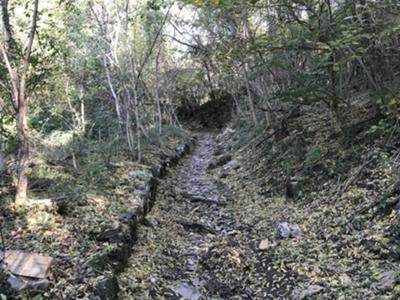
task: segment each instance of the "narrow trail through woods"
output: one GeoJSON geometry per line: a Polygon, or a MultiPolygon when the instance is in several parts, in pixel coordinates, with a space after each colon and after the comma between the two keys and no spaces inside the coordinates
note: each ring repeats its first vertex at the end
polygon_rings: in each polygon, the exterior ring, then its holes
{"type": "Polygon", "coordinates": [[[267,295],[281,296],[286,293],[283,287],[275,288],[268,284],[277,272],[268,268],[266,258],[257,258],[251,230],[241,224],[241,220],[235,220],[235,213],[238,208],[233,194],[218,181],[208,174],[208,167],[215,149],[215,139],[212,133],[199,133],[196,151],[184,160],[163,179],[159,186],[156,203],[147,217],[146,226],[140,227],[138,240],[126,272],[120,276],[126,298],[143,299],[262,299],[267,295]]]}

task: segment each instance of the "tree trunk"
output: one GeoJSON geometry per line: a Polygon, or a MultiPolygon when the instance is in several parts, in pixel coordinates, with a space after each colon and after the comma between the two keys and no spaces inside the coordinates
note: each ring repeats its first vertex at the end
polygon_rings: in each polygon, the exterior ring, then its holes
{"type": "Polygon", "coordinates": [[[156,59],[156,75],[155,73],[156,79],[155,98],[157,107],[158,121],[158,129],[160,136],[162,133],[162,125],[163,119],[160,102],[159,91],[159,61],[161,49],[158,52],[156,59]]]}
{"type": "Polygon", "coordinates": [[[112,95],[114,99],[115,106],[118,122],[120,129],[123,122],[122,120],[121,113],[119,97],[116,92],[113,85],[111,77],[110,72],[108,65],[107,59],[105,56],[103,59],[103,66],[105,70],[107,81],[108,84],[112,95]]]}
{"type": "Polygon", "coordinates": [[[256,126],[258,126],[258,121],[255,109],[254,101],[252,95],[252,91],[250,87],[249,79],[248,75],[249,67],[247,63],[247,61],[244,65],[245,81],[246,85],[247,99],[249,108],[253,123],[256,126]]]}
{"type": "Polygon", "coordinates": [[[134,90],[134,98],[133,96],[134,104],[134,111],[136,120],[137,142],[137,159],[140,164],[142,160],[141,143],[141,128],[140,124],[141,124],[139,108],[139,102],[137,96],[137,92],[138,91],[134,90]]]}
{"type": "Polygon", "coordinates": [[[19,149],[18,154],[18,179],[16,196],[15,200],[17,205],[26,205],[28,201],[27,193],[28,185],[29,144],[28,123],[28,107],[27,102],[23,93],[20,93],[19,105],[18,109],[17,118],[17,123],[18,145],[19,149]]]}
{"type": "Polygon", "coordinates": [[[34,37],[36,31],[39,0],[33,1],[33,5],[31,21],[31,25],[28,36],[28,41],[24,52],[21,71],[19,73],[18,63],[15,54],[15,42],[9,17],[8,0],[1,0],[3,28],[6,38],[7,49],[0,43],[0,48],[8,70],[10,78],[10,84],[12,88],[12,95],[13,105],[16,111],[17,132],[18,146],[18,166],[17,170],[18,174],[17,190],[15,199],[16,205],[27,205],[29,201],[27,196],[28,182],[29,154],[29,140],[28,117],[28,110],[29,102],[25,94],[31,55],[34,37]]]}

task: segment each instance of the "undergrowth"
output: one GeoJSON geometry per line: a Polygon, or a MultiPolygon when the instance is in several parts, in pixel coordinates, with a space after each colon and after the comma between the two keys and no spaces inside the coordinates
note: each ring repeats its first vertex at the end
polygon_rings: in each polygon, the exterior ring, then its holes
{"type": "MultiPolygon", "coordinates": [[[[234,157],[244,163],[241,171],[224,180],[235,191],[243,209],[237,219],[253,227],[259,240],[268,239],[273,246],[263,254],[273,259],[272,267],[289,269],[297,274],[296,284],[301,290],[312,284],[322,287],[321,299],[393,299],[399,296],[400,286],[398,280],[394,282],[393,289],[379,290],[372,287],[386,271],[398,270],[400,242],[398,209],[400,153],[398,149],[400,130],[396,120],[387,117],[378,123],[370,123],[361,127],[364,117],[360,115],[344,126],[328,122],[329,116],[318,111],[311,111],[289,121],[289,135],[279,139],[266,129],[245,144],[236,136],[252,135],[252,128],[248,126],[233,127],[235,131],[232,135],[234,157]],[[276,229],[281,221],[299,225],[303,232],[303,237],[286,241],[278,238],[276,229]],[[296,197],[290,197],[286,194],[289,182],[295,182],[298,188],[296,197]]],[[[279,282],[270,284],[279,286],[279,282]]],[[[294,290],[295,286],[287,288],[294,290]]]]}
{"type": "MultiPolygon", "coordinates": [[[[99,275],[89,268],[88,262],[91,258],[110,250],[111,244],[99,242],[94,236],[105,224],[114,224],[127,210],[128,198],[133,196],[134,190],[144,182],[145,178],[140,178],[140,172],[148,172],[152,164],[160,164],[161,158],[175,154],[175,147],[189,137],[188,133],[180,128],[165,127],[162,135],[152,134],[153,143],[142,143],[143,161],[140,165],[135,161],[127,146],[119,136],[94,140],[84,136],[76,137],[70,132],[58,132],[48,136],[33,135],[32,167],[29,176],[29,197],[33,200],[51,199],[58,201],[56,207],[44,208],[37,207],[26,209],[13,207],[13,189],[11,184],[6,191],[2,191],[1,212],[5,214],[3,228],[7,249],[24,249],[25,251],[39,253],[55,258],[56,262],[50,273],[50,279],[53,283],[51,289],[41,296],[48,299],[79,298],[91,291],[91,283],[85,282],[99,275]],[[86,281],[76,281],[76,276],[81,276],[86,273],[86,281]],[[156,142],[159,147],[153,147],[156,142]],[[59,204],[63,205],[62,211],[59,204]]],[[[10,180],[16,174],[10,172],[7,176],[10,180]]],[[[29,299],[22,293],[17,299],[29,299]]]]}

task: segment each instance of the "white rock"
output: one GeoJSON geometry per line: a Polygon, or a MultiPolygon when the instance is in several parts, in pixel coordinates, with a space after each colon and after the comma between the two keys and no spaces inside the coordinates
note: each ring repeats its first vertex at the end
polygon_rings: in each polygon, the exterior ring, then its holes
{"type": "Polygon", "coordinates": [[[278,230],[280,234],[280,236],[284,239],[294,238],[298,237],[302,235],[302,232],[300,228],[297,224],[292,225],[286,222],[282,223],[281,222],[278,226],[278,230]]]}

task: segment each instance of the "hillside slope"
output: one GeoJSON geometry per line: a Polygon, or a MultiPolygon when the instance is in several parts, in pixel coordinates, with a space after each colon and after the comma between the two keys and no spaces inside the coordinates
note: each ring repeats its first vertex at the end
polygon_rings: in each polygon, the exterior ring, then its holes
{"type": "MultiPolygon", "coordinates": [[[[235,191],[237,200],[242,208],[237,213],[236,222],[247,228],[251,228],[254,245],[260,248],[261,257],[269,260],[267,267],[289,273],[295,278],[287,288],[288,294],[297,299],[313,295],[320,299],[374,299],[380,295],[382,300],[399,298],[400,288],[398,284],[399,238],[398,157],[398,127],[394,126],[388,131],[377,125],[359,127],[363,123],[365,108],[354,110],[354,118],[341,131],[336,124],[332,124],[328,115],[322,110],[309,108],[288,123],[289,135],[279,139],[272,131],[266,132],[261,129],[232,125],[219,136],[220,152],[231,153],[242,167],[237,171],[221,168],[214,170],[214,176],[235,191]],[[283,239],[278,230],[278,226],[285,222],[301,227],[301,235],[296,238],[283,239]]],[[[266,283],[279,289],[282,284],[281,278],[274,278],[272,282],[266,283]]]]}

